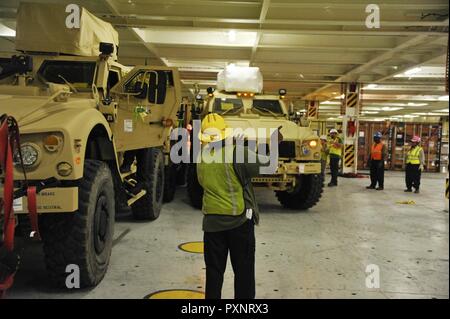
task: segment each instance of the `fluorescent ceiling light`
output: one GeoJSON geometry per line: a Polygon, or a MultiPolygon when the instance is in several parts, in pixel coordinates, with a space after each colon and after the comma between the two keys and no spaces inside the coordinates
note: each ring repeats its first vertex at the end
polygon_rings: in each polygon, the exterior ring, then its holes
{"type": "Polygon", "coordinates": [[[362,111],[363,114],[377,114],[380,112],[376,111],[362,111]]]}
{"type": "Polygon", "coordinates": [[[335,101],[323,101],[325,102],[320,102],[320,105],[341,105],[341,102],[335,101]]]}
{"type": "Polygon", "coordinates": [[[412,75],[418,73],[422,71],[422,68],[420,67],[415,67],[417,68],[413,68],[404,72],[404,74],[410,76],[408,75],[412,75]]]}
{"type": "Polygon", "coordinates": [[[447,95],[443,96],[441,96],[437,99],[440,101],[449,101],[449,96],[447,95]]]}
{"type": "Polygon", "coordinates": [[[229,42],[235,42],[236,40],[236,31],[234,30],[230,30],[229,32],[228,30],[228,34],[227,32],[229,42]]]}
{"type": "Polygon", "coordinates": [[[408,115],[403,115],[404,118],[414,118],[419,117],[417,115],[413,115],[407,114],[408,115]]]}
{"type": "Polygon", "coordinates": [[[408,101],[407,106],[415,106],[419,107],[420,106],[426,106],[429,104],[427,103],[419,103],[409,102],[408,101]]]}
{"type": "Polygon", "coordinates": [[[445,67],[431,66],[424,66],[422,67],[416,67],[408,70],[402,73],[397,74],[393,77],[420,78],[444,78],[445,76],[445,67]]]}
{"type": "MultiPolygon", "coordinates": [[[[220,61],[208,61],[181,59],[176,58],[172,59],[169,59],[165,57],[160,58],[165,64],[170,67],[177,67],[181,71],[207,72],[219,72],[227,66],[228,62],[220,61]]],[[[238,61],[233,61],[233,65],[234,64],[238,66],[248,67],[251,61],[245,60],[240,60],[238,61]]]]}
{"type": "Polygon", "coordinates": [[[384,111],[395,111],[403,109],[403,107],[382,107],[381,110],[384,111]]]}
{"type": "Polygon", "coordinates": [[[16,33],[16,31],[8,27],[3,24],[0,23],[0,36],[9,37],[15,37],[16,33]]]}
{"type": "Polygon", "coordinates": [[[373,89],[377,87],[379,85],[375,84],[370,84],[365,87],[368,89],[373,89]]]}
{"type": "Polygon", "coordinates": [[[193,30],[158,30],[139,28],[132,28],[139,36],[144,41],[148,43],[180,45],[191,45],[214,46],[228,46],[253,47],[257,36],[257,32],[251,31],[239,31],[231,30],[227,32],[219,31],[193,30]]]}

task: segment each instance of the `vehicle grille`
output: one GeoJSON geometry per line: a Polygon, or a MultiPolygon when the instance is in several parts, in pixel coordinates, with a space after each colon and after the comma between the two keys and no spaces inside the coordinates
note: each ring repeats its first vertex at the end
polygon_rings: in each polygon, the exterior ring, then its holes
{"type": "Polygon", "coordinates": [[[293,141],[282,141],[279,145],[279,157],[288,158],[294,158],[296,157],[295,146],[295,142],[293,141]]]}

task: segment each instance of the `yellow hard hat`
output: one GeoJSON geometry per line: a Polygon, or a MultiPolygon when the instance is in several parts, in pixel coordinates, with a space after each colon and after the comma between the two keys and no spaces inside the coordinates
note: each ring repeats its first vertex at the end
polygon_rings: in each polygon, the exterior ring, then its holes
{"type": "Polygon", "coordinates": [[[230,134],[229,130],[223,117],[216,113],[211,113],[206,115],[201,124],[201,133],[199,134],[199,138],[203,143],[207,143],[220,141],[226,139],[230,134]]]}

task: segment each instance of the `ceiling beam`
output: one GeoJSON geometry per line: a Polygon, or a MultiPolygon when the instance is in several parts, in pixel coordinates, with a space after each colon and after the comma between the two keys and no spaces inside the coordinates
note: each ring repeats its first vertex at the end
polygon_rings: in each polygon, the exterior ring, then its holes
{"type": "MultiPolygon", "coordinates": [[[[348,82],[357,80],[357,76],[362,73],[394,57],[398,53],[404,50],[422,43],[429,38],[425,35],[420,35],[407,40],[400,44],[394,48],[386,52],[376,56],[364,64],[357,67],[351,70],[335,80],[335,82],[341,83],[342,82],[348,82]]],[[[306,95],[305,98],[312,98],[316,94],[325,89],[331,86],[330,84],[324,86],[319,89],[312,92],[306,95]]]]}
{"type": "Polygon", "coordinates": [[[123,18],[102,16],[102,19],[116,26],[123,27],[150,28],[153,30],[178,29],[182,29],[185,31],[209,30],[214,31],[219,30],[221,31],[233,29],[238,31],[253,32],[262,32],[272,34],[281,34],[324,35],[337,35],[374,36],[411,36],[425,34],[425,35],[447,37],[448,32],[444,31],[435,31],[427,29],[419,30],[405,30],[403,29],[387,31],[379,31],[366,29],[362,30],[342,30],[338,27],[334,27],[333,29],[325,29],[321,28],[316,30],[310,28],[306,29],[296,28],[282,28],[284,29],[268,28],[264,26],[259,27],[257,23],[253,23],[249,25],[241,25],[230,22],[220,26],[199,27],[192,25],[198,22],[196,21],[189,21],[190,25],[169,25],[165,24],[161,25],[153,24],[149,21],[130,18],[126,20],[127,22],[123,23],[123,18]]]}
{"type": "MultiPolygon", "coordinates": [[[[222,6],[243,7],[248,7],[257,8],[261,4],[257,1],[223,1],[221,0],[219,4],[217,1],[209,0],[171,0],[170,5],[175,6],[179,5],[200,6],[212,6],[217,7],[218,5],[222,6]]],[[[161,0],[157,1],[153,0],[151,5],[165,5],[163,6],[169,5],[167,0],[161,0]]]]}
{"type": "Polygon", "coordinates": [[[429,61],[433,61],[437,58],[445,58],[447,55],[447,50],[443,50],[436,52],[421,58],[419,62],[409,64],[393,72],[374,81],[372,82],[376,83],[380,83],[386,80],[390,79],[396,75],[401,74],[410,69],[416,67],[421,66],[428,63],[429,61]]]}
{"type": "MultiPolygon", "coordinates": [[[[309,8],[338,9],[356,9],[365,8],[366,4],[362,3],[354,3],[350,2],[344,3],[341,2],[337,3],[318,2],[279,2],[273,3],[272,7],[277,8],[283,8],[287,9],[292,8],[309,8]]],[[[431,3],[428,1],[423,1],[420,3],[403,3],[399,2],[395,3],[383,3],[379,5],[383,9],[413,10],[417,10],[419,7],[423,10],[443,10],[448,9],[448,4],[444,2],[440,3],[431,3]]]]}
{"type": "MultiPolygon", "coordinates": [[[[261,7],[261,9],[259,19],[259,28],[261,28],[265,20],[270,6],[271,0],[263,0],[261,7]]],[[[250,60],[250,66],[254,66],[253,65],[256,55],[257,50],[262,36],[262,32],[258,30],[257,34],[252,50],[250,60]]]]}
{"type": "MultiPolygon", "coordinates": [[[[170,21],[196,22],[217,23],[244,24],[269,25],[273,24],[280,25],[294,25],[317,26],[360,26],[366,28],[365,20],[326,20],[282,19],[262,19],[238,18],[201,17],[191,16],[158,16],[141,14],[125,15],[121,15],[117,14],[116,17],[126,17],[137,20],[170,21]]],[[[437,26],[448,27],[448,20],[414,20],[392,21],[383,21],[380,22],[384,26],[395,27],[393,26],[402,27],[427,26],[437,26]]],[[[96,13],[100,15],[108,16],[109,14],[96,13]]],[[[262,10],[260,14],[266,14],[268,13],[262,10]]],[[[263,0],[262,9],[265,9],[263,0]]]]}
{"type": "MultiPolygon", "coordinates": [[[[142,38],[133,28],[129,28],[134,34],[137,39],[139,39],[139,42],[144,45],[145,48],[154,56],[155,56],[158,61],[163,65],[165,65],[165,63],[161,58],[156,48],[153,44],[148,43],[142,39],[142,38]]],[[[104,0],[104,1],[106,5],[114,15],[119,16],[121,15],[116,5],[113,0],[104,0]]]]}

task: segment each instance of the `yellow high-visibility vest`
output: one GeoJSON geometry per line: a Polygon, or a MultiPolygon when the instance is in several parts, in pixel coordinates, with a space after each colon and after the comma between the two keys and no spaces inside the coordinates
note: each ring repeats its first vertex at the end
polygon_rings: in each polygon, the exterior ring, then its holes
{"type": "Polygon", "coordinates": [[[337,148],[332,144],[336,143],[340,143],[341,145],[340,139],[341,138],[337,137],[333,140],[334,139],[330,139],[328,143],[329,145],[329,154],[332,155],[330,154],[336,155],[340,157],[342,156],[342,147],[337,148]]]}
{"type": "Polygon", "coordinates": [[[412,164],[416,165],[421,164],[420,161],[420,152],[422,151],[422,147],[418,146],[416,146],[408,151],[406,161],[407,164],[412,164]]]}
{"type": "Polygon", "coordinates": [[[201,162],[197,164],[197,169],[198,179],[200,184],[204,190],[202,210],[204,214],[223,215],[227,215],[234,216],[241,215],[244,211],[245,206],[243,194],[243,188],[234,170],[232,158],[234,146],[231,145],[223,147],[214,154],[204,154],[205,157],[209,157],[206,162],[203,157],[201,162]]]}

